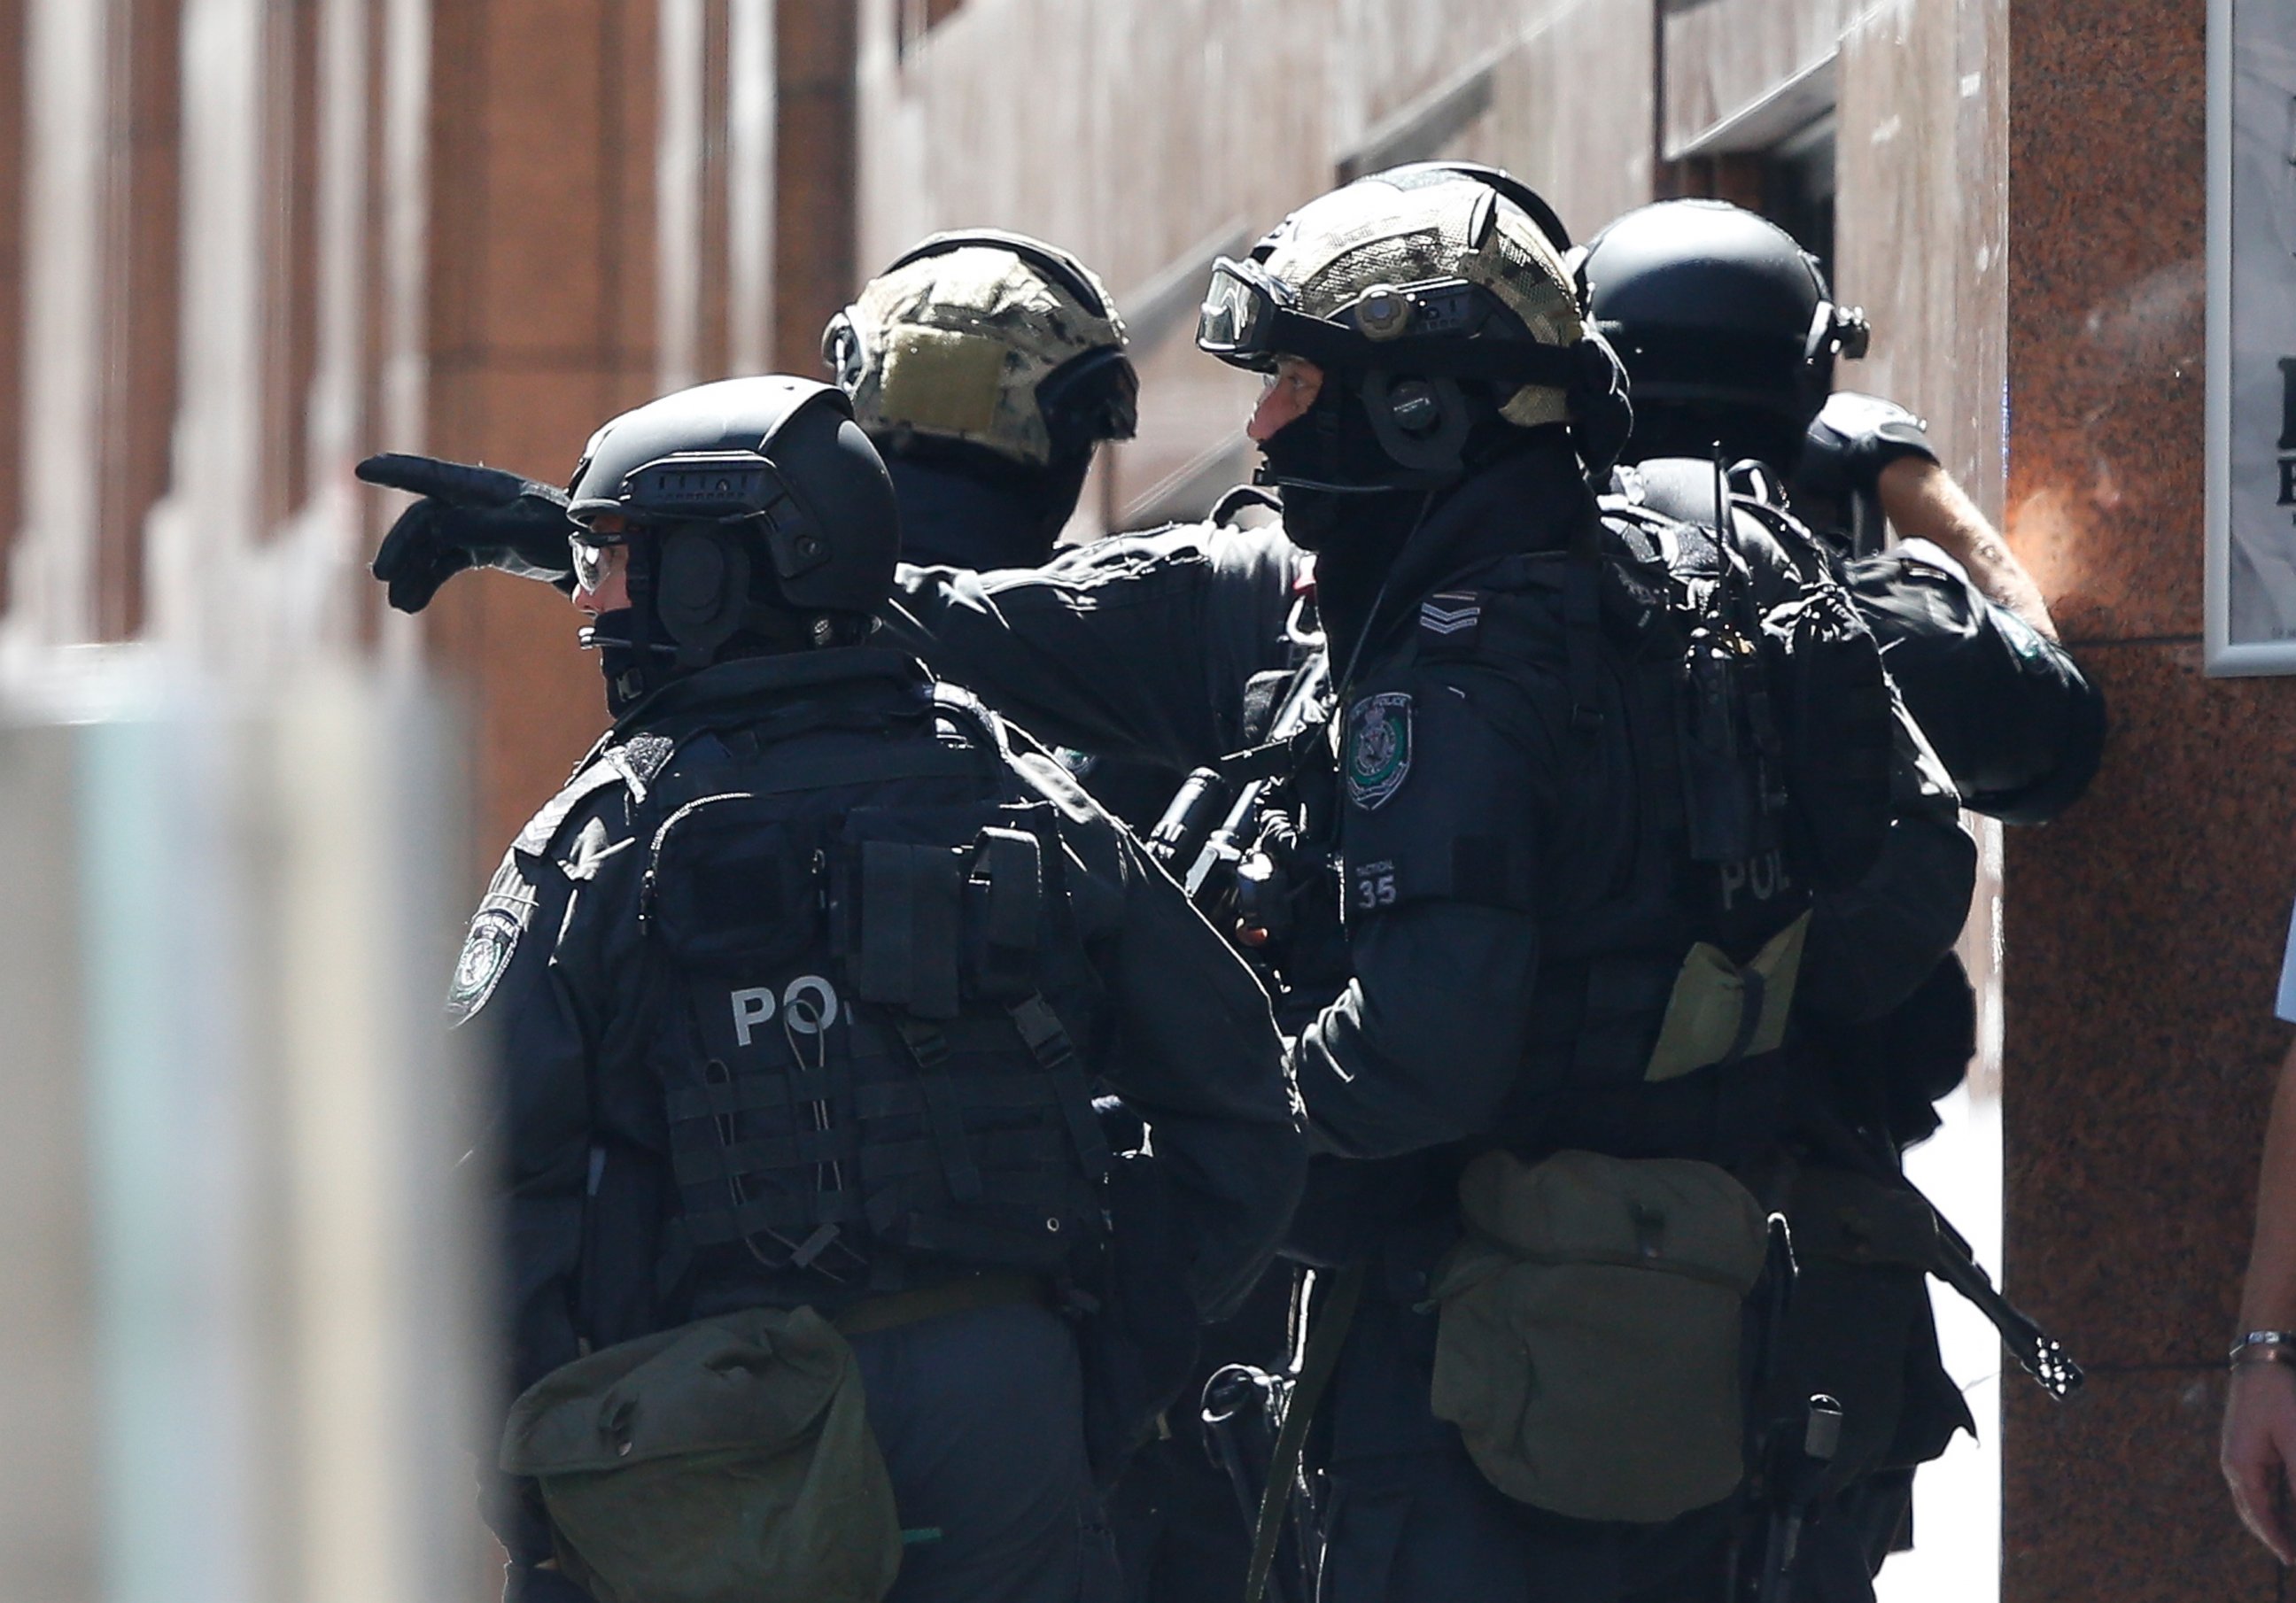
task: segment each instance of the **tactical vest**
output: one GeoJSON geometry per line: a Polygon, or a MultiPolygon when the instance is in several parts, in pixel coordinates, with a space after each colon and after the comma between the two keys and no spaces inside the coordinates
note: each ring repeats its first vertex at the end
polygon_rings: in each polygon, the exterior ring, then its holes
{"type": "MultiPolygon", "coordinates": [[[[1615,858],[1553,865],[1566,883],[1546,885],[1531,1061],[1498,1125],[1543,1146],[1563,1143],[1623,1156],[1734,1157],[1767,1143],[1780,1116],[1779,1052],[1788,1043],[1800,936],[1813,891],[1860,878],[1878,856],[1890,821],[1890,707],[1875,644],[1822,566],[1756,574],[1734,531],[1677,521],[1640,507],[1608,504],[1598,531],[1576,552],[1511,558],[1430,599],[1408,650],[1423,661],[1464,658],[1558,668],[1570,701],[1562,804],[1593,839],[1626,828],[1632,843],[1615,858]]],[[[1497,875],[1455,875],[1455,897],[1504,901],[1497,875]]]]}
{"type": "Polygon", "coordinates": [[[1890,822],[1893,701],[1876,640],[1819,541],[1776,503],[1775,488],[1756,464],[1746,464],[1736,479],[1718,474],[1710,462],[1669,460],[1644,463],[1632,470],[1641,493],[1638,503],[1604,503],[1613,519],[1648,525],[1653,517],[1685,532],[1672,557],[1660,557],[1695,601],[1702,576],[1719,567],[1718,543],[1729,545],[1743,579],[1736,627],[1759,644],[1786,794],[1785,844],[1798,866],[1819,888],[1845,888],[1864,876],[1878,857],[1890,822]],[[1746,519],[1765,534],[1784,564],[1756,575],[1739,553],[1738,519],[1746,519]]]}
{"type": "Polygon", "coordinates": [[[896,1289],[974,1269],[1063,1272],[1096,1247],[1105,1229],[1100,1187],[1110,1161],[1091,1108],[1088,1068],[1047,991],[1068,997],[1072,1013],[1097,1002],[1062,882],[1062,847],[1050,804],[1024,797],[1001,751],[1001,731],[979,706],[944,691],[940,707],[964,743],[922,740],[882,748],[871,774],[759,764],[760,785],[686,802],[653,832],[640,910],[650,967],[652,1065],[664,1094],[681,1255],[743,1252],[780,1285],[804,1284],[821,1297],[896,1289]],[[905,800],[824,814],[793,806],[803,791],[899,778],[905,800]]]}

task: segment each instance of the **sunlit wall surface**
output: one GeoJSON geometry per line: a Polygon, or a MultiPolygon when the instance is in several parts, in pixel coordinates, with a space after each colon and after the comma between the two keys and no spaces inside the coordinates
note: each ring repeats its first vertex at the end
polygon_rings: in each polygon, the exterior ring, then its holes
{"type": "Polygon", "coordinates": [[[283,689],[238,696],[152,659],[88,652],[16,699],[0,730],[0,1593],[41,1603],[408,1603],[481,1597],[485,1552],[470,1510],[468,1452],[481,1418],[469,1106],[437,1002],[452,950],[465,788],[455,724],[428,696],[345,671],[308,671],[283,689]]]}

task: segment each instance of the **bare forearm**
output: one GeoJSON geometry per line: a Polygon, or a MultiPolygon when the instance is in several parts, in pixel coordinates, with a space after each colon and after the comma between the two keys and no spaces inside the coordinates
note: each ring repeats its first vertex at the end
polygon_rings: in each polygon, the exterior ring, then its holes
{"type": "Polygon", "coordinates": [[[2282,1065],[2274,1095],[2259,1178],[2257,1225],[2242,1299],[2242,1329],[2296,1329],[2296,1044],[2292,1044],[2282,1065]]]}
{"type": "Polygon", "coordinates": [[[1927,539],[1959,560],[1980,592],[2053,642],[2059,636],[2038,585],[1997,532],[1948,472],[1926,458],[1907,455],[1888,464],[1879,475],[1878,488],[1883,512],[1901,537],[1927,539]]]}

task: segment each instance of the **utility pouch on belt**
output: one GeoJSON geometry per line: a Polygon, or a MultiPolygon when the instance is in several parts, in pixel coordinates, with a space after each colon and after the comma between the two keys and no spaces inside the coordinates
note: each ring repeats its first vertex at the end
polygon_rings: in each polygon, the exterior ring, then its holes
{"type": "Polygon", "coordinates": [[[846,1339],[811,1308],[742,1310],[604,1349],[552,1371],[515,1402],[503,1434],[500,1468],[537,1480],[554,1527],[561,1566],[602,1603],[755,1603],[772,1598],[812,1603],[877,1603],[894,1584],[902,1543],[890,1480],[867,1422],[861,1378],[846,1339]]]}
{"type": "Polygon", "coordinates": [[[1532,1165],[1498,1151],[1474,1159],[1459,1182],[1467,1237],[1439,1266],[1431,1290],[1440,1314],[1431,1402],[1434,1414],[1456,1424],[1483,1476],[1511,1498],[1556,1514],[1584,1520],[1659,1523],[1729,1496],[1742,1477],[1742,1306],[1765,1266],[1767,1222],[1752,1195],[1719,1167],[1686,1160],[1629,1161],[1567,1150],[1532,1165]]]}
{"type": "Polygon", "coordinates": [[[1806,911],[1768,941],[1744,967],[1734,964],[1721,950],[1704,941],[1694,945],[1678,972],[1644,1079],[1652,1084],[1678,1077],[1702,1068],[1778,1050],[1784,1043],[1810,917],[1806,911]]]}

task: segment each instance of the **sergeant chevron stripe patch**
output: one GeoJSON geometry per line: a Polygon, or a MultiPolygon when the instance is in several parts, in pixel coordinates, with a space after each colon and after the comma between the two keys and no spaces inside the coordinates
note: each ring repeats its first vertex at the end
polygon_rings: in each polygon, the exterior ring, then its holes
{"type": "Polygon", "coordinates": [[[1447,636],[1476,628],[1480,622],[1481,609],[1480,597],[1472,593],[1438,593],[1423,602],[1420,613],[1420,627],[1434,634],[1447,636]]]}

